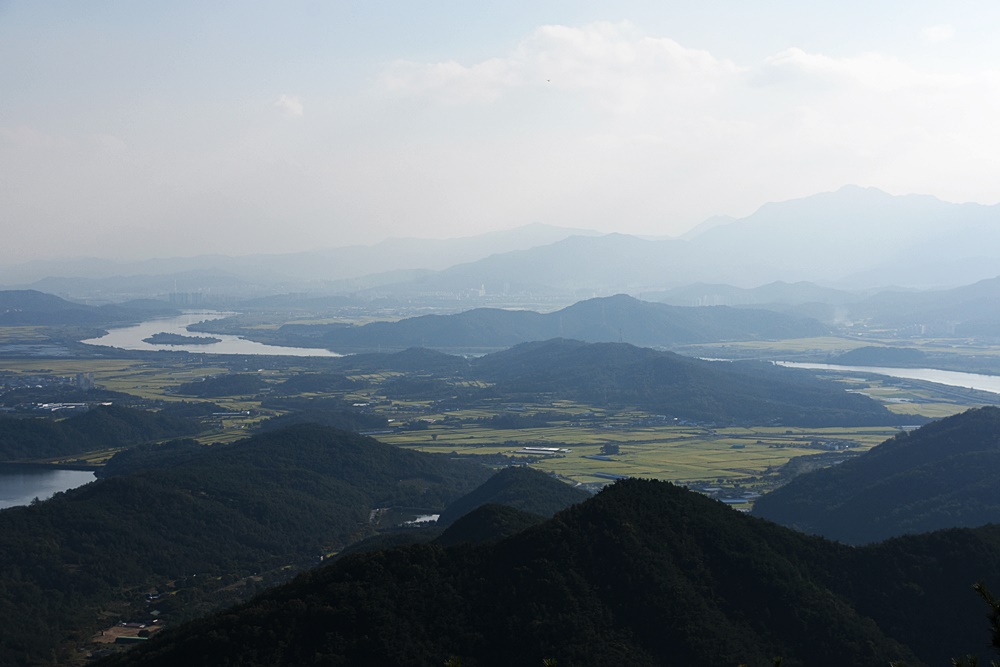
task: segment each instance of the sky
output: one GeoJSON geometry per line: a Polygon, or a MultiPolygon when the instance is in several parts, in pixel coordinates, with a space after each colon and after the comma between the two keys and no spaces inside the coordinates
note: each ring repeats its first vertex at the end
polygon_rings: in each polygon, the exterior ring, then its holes
{"type": "Polygon", "coordinates": [[[450,238],[538,223],[651,236],[678,236],[712,215],[747,216],[762,205],[857,184],[897,194],[927,193],[948,201],[1000,202],[1000,4],[995,2],[714,0],[698,2],[557,0],[328,2],[0,0],[0,263],[79,256],[125,259],[213,254],[280,253],[378,242],[389,237],[450,238]]]}

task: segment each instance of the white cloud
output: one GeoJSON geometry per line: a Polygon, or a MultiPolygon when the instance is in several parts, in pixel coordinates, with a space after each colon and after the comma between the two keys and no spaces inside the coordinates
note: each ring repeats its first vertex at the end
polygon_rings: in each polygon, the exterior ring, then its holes
{"type": "MultiPolygon", "coordinates": [[[[532,221],[649,234],[679,232],[712,214],[748,214],[762,203],[835,189],[846,183],[877,186],[895,193],[926,192],[953,200],[997,201],[1000,147],[1000,72],[941,55],[926,65],[898,51],[823,53],[802,44],[738,63],[674,39],[675,33],[650,35],[628,23],[595,23],[581,26],[543,25],[505,49],[468,62],[443,56],[439,61],[398,60],[383,68],[373,89],[317,87],[269,97],[245,114],[177,114],[144,128],[100,123],[77,131],[11,117],[0,133],[0,200],[5,216],[27,229],[15,242],[26,248],[29,231],[47,253],[60,244],[68,252],[109,252],[113,243],[156,245],[150,252],[190,253],[187,233],[138,234],[137,226],[198,230],[205,251],[293,250],[304,241],[332,246],[385,235],[458,235],[532,221]],[[304,98],[310,99],[313,119],[304,124],[304,98]],[[212,243],[200,229],[213,228],[212,243]]],[[[0,259],[17,255],[14,239],[0,246],[0,259]]],[[[258,97],[259,77],[253,76],[253,91],[238,99],[258,97]]]]}
{"type": "MultiPolygon", "coordinates": [[[[487,192],[474,184],[475,173],[492,187],[501,181],[518,194],[523,211],[506,210],[510,216],[601,227],[606,219],[624,219],[651,232],[658,219],[694,221],[715,213],[749,213],[756,205],[856,183],[899,192],[930,192],[951,200],[988,199],[996,189],[989,177],[1000,165],[1000,127],[992,120],[1000,114],[1000,72],[959,67],[947,62],[928,68],[889,53],[869,52],[840,57],[791,47],[755,62],[737,64],[703,50],[689,48],[670,38],[645,35],[629,23],[597,23],[578,27],[551,25],[538,28],[508,52],[475,63],[398,61],[387,68],[379,81],[382,91],[419,103],[441,104],[448,122],[435,127],[410,125],[408,131],[436,131],[435,141],[450,143],[450,154],[464,155],[466,191],[487,192]],[[532,192],[531,182],[549,184],[543,197],[532,192]],[[504,160],[520,180],[502,176],[504,160]],[[507,123],[508,119],[532,118],[532,124],[507,123]],[[494,172],[477,165],[493,159],[494,172]]],[[[464,215],[479,215],[470,207],[464,215]]]]}
{"type": "Polygon", "coordinates": [[[282,94],[274,104],[275,107],[281,109],[288,117],[295,118],[303,117],[304,111],[303,101],[297,96],[282,94]]]}
{"type": "Polygon", "coordinates": [[[538,28],[507,55],[466,66],[453,61],[435,63],[395,62],[383,73],[380,82],[383,89],[397,95],[426,97],[448,103],[490,103],[517,89],[546,90],[585,95],[607,109],[620,112],[635,112],[654,100],[682,89],[689,94],[712,94],[720,79],[738,72],[731,62],[717,59],[705,51],[685,48],[671,39],[646,37],[630,24],[600,22],[581,27],[549,25],[538,28]]]}
{"type": "Polygon", "coordinates": [[[947,24],[939,24],[924,28],[921,32],[921,36],[924,42],[931,44],[947,41],[953,38],[956,33],[956,29],[953,25],[947,24]]]}

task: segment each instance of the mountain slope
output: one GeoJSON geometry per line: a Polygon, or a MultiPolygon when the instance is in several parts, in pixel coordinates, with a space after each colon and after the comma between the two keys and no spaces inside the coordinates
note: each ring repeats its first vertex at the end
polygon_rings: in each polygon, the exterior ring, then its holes
{"type": "Polygon", "coordinates": [[[735,362],[711,362],[619,343],[588,343],[557,339],[523,344],[472,361],[474,376],[494,383],[507,395],[537,402],[543,395],[575,400],[592,405],[616,407],[632,406],[667,416],[716,423],[779,423],[791,425],[898,424],[902,419],[868,397],[845,391],[839,384],[819,380],[809,372],[799,373],[765,363],[735,362]]]}
{"type": "Polygon", "coordinates": [[[64,455],[127,446],[150,441],[192,435],[203,428],[193,420],[114,405],[96,407],[84,413],[61,420],[42,418],[0,418],[0,461],[39,460],[64,455]]]}
{"type": "Polygon", "coordinates": [[[34,290],[2,290],[0,294],[0,326],[26,326],[30,325],[53,326],[98,326],[142,320],[158,315],[178,314],[180,312],[165,303],[157,302],[137,302],[131,307],[127,304],[102,306],[98,307],[74,303],[54,295],[34,290]]]}
{"type": "Polygon", "coordinates": [[[538,665],[547,657],[566,665],[733,665],[770,665],[776,655],[792,666],[883,665],[896,660],[912,665],[939,664],[982,646],[989,632],[967,583],[956,587],[953,582],[974,581],[978,567],[993,573],[1000,562],[1000,535],[997,530],[963,531],[902,540],[868,549],[851,549],[742,515],[716,502],[662,482],[631,480],[615,484],[594,498],[500,542],[454,548],[421,545],[350,557],[312,572],[245,605],[165,635],[108,663],[112,665],[240,665],[363,664],[428,665],[457,660],[470,665],[538,665]]]}
{"type": "Polygon", "coordinates": [[[575,488],[540,471],[525,467],[507,467],[498,472],[483,484],[468,494],[450,504],[440,516],[438,523],[442,525],[450,524],[481,506],[488,504],[500,504],[538,515],[549,516],[573,504],[589,498],[590,494],[575,488]]]}
{"type": "Polygon", "coordinates": [[[579,297],[616,291],[635,293],[673,288],[697,282],[724,283],[746,288],[779,281],[837,282],[853,288],[870,288],[893,284],[916,287],[963,284],[995,276],[1000,246],[1000,206],[949,203],[925,195],[893,196],[873,188],[847,186],[839,190],[788,201],[766,204],[749,216],[676,239],[651,241],[619,234],[594,237],[573,237],[545,246],[501,254],[451,268],[395,287],[398,294],[454,292],[484,288],[489,295],[554,290],[579,297]]]}
{"type": "Polygon", "coordinates": [[[409,348],[502,348],[525,342],[561,337],[594,342],[620,341],[645,346],[656,346],[738,340],[795,338],[823,335],[829,330],[815,320],[794,317],[768,311],[722,307],[679,307],[642,301],[624,295],[590,299],[548,314],[522,310],[476,309],[452,315],[425,315],[394,322],[373,322],[360,326],[288,325],[279,329],[283,340],[291,345],[321,346],[340,351],[409,348]]]}
{"type": "Polygon", "coordinates": [[[837,466],[807,473],[759,499],[754,508],[755,514],[797,529],[854,544],[876,541],[899,535],[955,527],[976,526],[991,522],[1000,523],[1000,411],[992,406],[976,409],[929,424],[914,432],[900,434],[856,458],[837,466]]]}
{"type": "Polygon", "coordinates": [[[124,452],[122,465],[108,465],[115,474],[32,506],[0,510],[0,664],[50,664],[66,639],[88,637],[108,609],[117,617],[147,612],[143,603],[129,604],[151,589],[168,593],[160,603],[165,622],[189,618],[236,599],[245,588],[226,585],[255,574],[272,579],[316,561],[319,557],[374,532],[369,519],[373,508],[400,506],[439,510],[486,479],[489,472],[473,464],[402,450],[361,436],[312,425],[301,425],[259,435],[231,445],[203,446],[191,441],[124,452]]]}

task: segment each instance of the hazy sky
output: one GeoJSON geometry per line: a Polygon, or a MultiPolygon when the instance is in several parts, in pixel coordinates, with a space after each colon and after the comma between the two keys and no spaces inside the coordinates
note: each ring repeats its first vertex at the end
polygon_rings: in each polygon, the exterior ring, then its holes
{"type": "Polygon", "coordinates": [[[0,263],[55,256],[142,257],[288,251],[374,242],[389,236],[457,237],[535,222],[648,235],[678,235],[712,214],[747,215],[763,204],[859,184],[898,194],[924,192],[952,201],[998,202],[1000,186],[1000,2],[970,2],[632,1],[389,2],[0,0],[0,263]]]}

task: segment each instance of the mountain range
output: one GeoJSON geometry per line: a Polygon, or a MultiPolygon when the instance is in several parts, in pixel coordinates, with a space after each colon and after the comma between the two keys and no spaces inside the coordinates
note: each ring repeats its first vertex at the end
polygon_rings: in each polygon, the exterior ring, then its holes
{"type": "Polygon", "coordinates": [[[100,306],[91,306],[68,301],[57,296],[34,290],[2,290],[0,294],[0,326],[105,326],[135,322],[154,317],[179,314],[178,310],[163,302],[144,300],[100,306]]]}
{"type": "MultiPolygon", "coordinates": [[[[449,315],[425,315],[392,322],[374,322],[360,326],[293,324],[285,325],[276,331],[246,332],[250,336],[265,336],[269,342],[295,346],[320,346],[340,352],[349,352],[420,347],[439,349],[498,349],[524,342],[561,337],[593,342],[623,341],[642,346],[659,346],[739,340],[796,338],[825,335],[829,330],[815,320],[776,313],[771,311],[720,307],[679,307],[643,301],[624,295],[585,300],[549,314],[526,310],[477,309],[449,315]]],[[[212,322],[207,322],[200,330],[212,331],[212,322]]]]}
{"type": "Polygon", "coordinates": [[[995,276],[1000,244],[1000,206],[949,203],[925,196],[896,197],[875,189],[847,186],[837,191],[764,206],[746,218],[711,226],[682,239],[648,240],[620,234],[570,238],[547,245],[492,256],[475,262],[458,265],[398,286],[398,291],[421,292],[482,288],[489,293],[548,289],[566,291],[580,297],[611,290],[633,293],[672,288],[698,282],[725,283],[745,288],[772,282],[822,282],[850,289],[869,288],[893,284],[914,287],[954,286],[995,276]]]}
{"type": "Polygon", "coordinates": [[[538,225],[459,239],[390,239],[378,244],[281,255],[201,256],[117,263],[100,260],[48,261],[5,268],[0,277],[7,285],[35,287],[82,296],[99,290],[106,296],[115,283],[123,293],[148,281],[146,296],[170,289],[170,280],[179,280],[188,292],[246,297],[294,291],[376,294],[406,298],[415,295],[525,295],[549,293],[566,300],[624,292],[634,294],[671,289],[694,283],[724,283],[747,288],[778,281],[823,283],[843,289],[867,289],[894,284],[913,288],[950,287],[995,277],[1000,253],[1000,205],[956,204],[920,195],[894,196],[869,187],[846,186],[837,191],[763,206],[751,215],[737,220],[718,219],[694,229],[682,238],[658,240],[538,225]],[[102,279],[99,284],[51,282],[54,277],[102,279]]]}
{"type": "Polygon", "coordinates": [[[455,264],[478,260],[491,254],[507,252],[548,244],[574,235],[587,236],[598,232],[533,223],[513,229],[451,239],[391,238],[371,246],[350,246],[297,253],[241,256],[205,255],[144,260],[127,262],[88,258],[65,260],[40,260],[5,268],[0,274],[0,282],[22,284],[59,276],[91,279],[98,285],[107,285],[106,280],[121,280],[123,276],[134,282],[138,277],[159,281],[158,289],[169,288],[168,281],[180,278],[179,288],[189,291],[197,290],[197,279],[217,281],[223,277],[235,284],[246,285],[301,283],[317,281],[339,281],[383,273],[417,269],[440,270],[455,264]]]}

